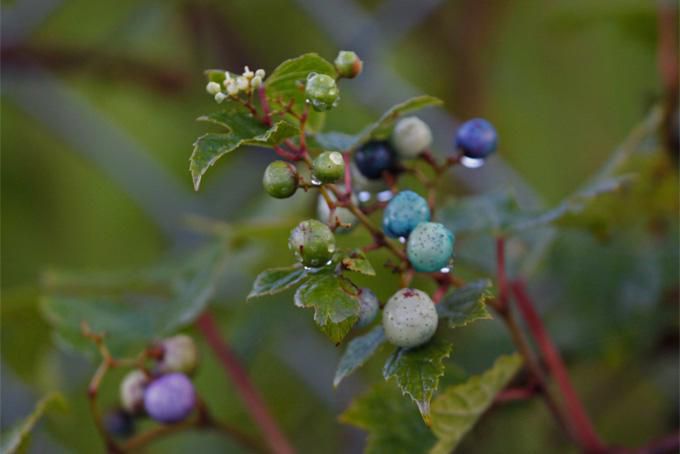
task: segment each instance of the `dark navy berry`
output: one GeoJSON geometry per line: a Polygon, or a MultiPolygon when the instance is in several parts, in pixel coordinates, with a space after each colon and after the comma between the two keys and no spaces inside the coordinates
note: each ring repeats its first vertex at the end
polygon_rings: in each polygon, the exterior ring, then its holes
{"type": "Polygon", "coordinates": [[[126,438],[130,436],[134,433],[135,429],[134,421],[131,415],[122,409],[114,409],[105,413],[103,419],[103,423],[106,430],[109,434],[117,438],[126,438]]]}
{"type": "Polygon", "coordinates": [[[386,235],[393,238],[403,237],[407,237],[416,226],[420,223],[429,221],[431,215],[429,205],[425,199],[413,191],[406,190],[399,193],[392,199],[384,210],[383,219],[383,230],[386,235]]]}
{"type": "Polygon", "coordinates": [[[195,391],[193,385],[187,376],[181,373],[172,373],[161,376],[148,385],[144,394],[144,404],[146,411],[152,419],[161,423],[174,423],[182,421],[193,411],[196,401],[195,391]]]}
{"type": "Polygon", "coordinates": [[[475,159],[483,159],[487,157],[496,150],[497,142],[497,134],[495,128],[486,119],[476,118],[463,123],[458,130],[455,138],[456,147],[462,150],[463,154],[467,157],[475,159]]]}
{"type": "Polygon", "coordinates": [[[394,169],[397,161],[396,155],[389,142],[381,141],[375,141],[367,143],[355,152],[354,159],[356,166],[362,175],[369,179],[376,180],[381,178],[384,171],[390,171],[394,169]]]}

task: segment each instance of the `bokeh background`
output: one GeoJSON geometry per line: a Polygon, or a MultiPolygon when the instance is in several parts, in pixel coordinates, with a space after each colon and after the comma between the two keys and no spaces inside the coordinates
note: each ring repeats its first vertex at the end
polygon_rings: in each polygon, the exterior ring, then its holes
{"type": "MultiPolygon", "coordinates": [[[[68,412],[49,414],[36,435],[31,452],[98,452],[101,448],[86,408],[85,387],[95,364],[57,348],[38,309],[41,277],[51,269],[88,270],[132,269],[191,252],[205,240],[185,222],[189,214],[229,221],[283,209],[267,200],[261,189],[261,173],[272,155],[262,150],[235,153],[210,171],[199,194],[193,191],[187,165],[192,143],[206,128],[193,119],[216,108],[204,89],[203,69],[215,67],[238,70],[245,65],[270,71],[282,60],[313,50],[331,60],[339,49],[354,49],[366,63],[363,76],[342,86],[342,105],[328,117],[326,129],[355,132],[393,104],[423,92],[444,99],[446,108],[423,114],[435,131],[435,149],[447,151],[458,120],[486,116],[498,127],[502,149],[482,170],[452,175],[450,187],[472,192],[486,192],[512,186],[526,206],[550,206],[580,186],[599,167],[654,104],[663,100],[668,86],[658,66],[660,9],[666,9],[677,27],[677,3],[642,0],[477,1],[471,0],[233,0],[227,1],[19,0],[2,1],[2,430],[19,420],[47,390],[61,389],[69,400],[68,412]]],[[[634,229],[624,231],[615,242],[603,243],[583,233],[570,233],[550,247],[534,281],[553,302],[543,309],[569,362],[576,384],[605,439],[635,446],[678,427],[677,360],[677,236],[673,227],[660,243],[634,229]]],[[[308,314],[293,308],[284,297],[246,308],[243,299],[257,266],[226,278],[217,306],[224,335],[230,339],[301,452],[359,452],[364,435],[335,421],[352,396],[380,377],[378,364],[335,392],[330,385],[339,352],[315,332],[308,314]]],[[[462,450],[471,452],[570,452],[539,401],[505,408],[470,435],[462,450]]],[[[479,371],[509,345],[493,323],[489,329],[463,336],[454,361],[461,370],[479,371]]],[[[220,414],[253,429],[217,364],[207,358],[197,381],[205,395],[213,395],[220,414]]],[[[216,436],[187,433],[157,447],[158,452],[186,452],[188,445],[207,453],[235,449],[216,436]]],[[[301,202],[296,210],[311,212],[313,203],[301,202]]],[[[109,402],[115,399],[115,384],[109,384],[109,402]]],[[[676,198],[663,202],[677,208],[676,198]]]]}

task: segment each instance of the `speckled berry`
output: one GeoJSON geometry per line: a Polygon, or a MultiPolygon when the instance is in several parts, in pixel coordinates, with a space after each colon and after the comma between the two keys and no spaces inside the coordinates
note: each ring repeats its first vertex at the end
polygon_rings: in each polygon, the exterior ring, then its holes
{"type": "Polygon", "coordinates": [[[339,100],[339,90],[334,78],[325,74],[310,73],[307,78],[305,89],[305,95],[306,99],[316,111],[326,111],[336,106],[339,100]]]}
{"type": "MultiPolygon", "coordinates": [[[[334,214],[334,221],[337,220],[343,225],[335,229],[336,233],[341,233],[350,231],[358,222],[358,220],[354,214],[348,209],[343,207],[336,207],[334,214]]],[[[328,204],[323,196],[319,195],[317,199],[317,216],[319,220],[325,224],[329,225],[330,210],[328,204]]],[[[358,205],[358,200],[355,194],[352,193],[351,200],[354,205],[358,205]]],[[[337,200],[333,193],[329,193],[330,199],[335,203],[337,200]]],[[[344,186],[338,185],[338,189],[342,192],[344,192],[344,186]]]]}
{"type": "Polygon", "coordinates": [[[131,415],[122,409],[114,409],[106,412],[103,416],[103,423],[104,427],[109,434],[116,438],[126,438],[131,436],[135,431],[135,426],[134,421],[131,415]]]}
{"type": "Polygon", "coordinates": [[[409,190],[405,190],[397,194],[388,204],[383,213],[383,230],[386,235],[393,238],[402,237],[407,237],[418,224],[429,221],[431,216],[430,208],[426,200],[415,192],[409,190]]]}
{"type": "Polygon", "coordinates": [[[379,311],[379,302],[374,292],[367,288],[361,288],[359,295],[359,300],[360,306],[359,319],[355,326],[358,328],[362,328],[371,324],[375,319],[379,311]]]}
{"type": "Polygon", "coordinates": [[[416,289],[405,288],[398,291],[389,299],[384,309],[382,322],[386,337],[389,342],[397,346],[407,348],[419,346],[427,342],[435,333],[438,323],[438,315],[434,304],[430,297],[424,292],[416,289]]]}
{"type": "Polygon", "coordinates": [[[273,197],[282,199],[292,196],[296,191],[298,187],[298,181],[296,169],[292,164],[282,161],[274,161],[268,165],[264,173],[263,180],[263,186],[266,192],[273,197]]]}
{"type": "Polygon", "coordinates": [[[363,68],[363,63],[354,51],[340,51],[334,61],[335,66],[338,73],[341,77],[350,79],[359,75],[363,68]]]}
{"type": "Polygon", "coordinates": [[[396,155],[389,142],[383,141],[374,141],[364,144],[354,155],[354,161],[358,170],[360,171],[362,175],[371,180],[376,180],[381,178],[384,172],[394,170],[397,160],[396,155]]]}
{"type": "Polygon", "coordinates": [[[333,183],[344,177],[345,167],[344,159],[341,153],[336,151],[325,151],[314,159],[312,169],[313,175],[315,179],[322,183],[333,183]]]}
{"type": "Polygon", "coordinates": [[[305,266],[312,267],[320,267],[328,264],[336,248],[334,235],[327,225],[317,220],[311,219],[302,222],[292,230],[289,239],[289,248],[294,252],[296,256],[305,266]]]}
{"type": "Polygon", "coordinates": [[[119,393],[121,405],[124,410],[131,414],[137,414],[143,410],[144,391],[150,380],[142,370],[133,370],[126,375],[120,385],[119,393]]]}
{"type": "Polygon", "coordinates": [[[179,422],[183,420],[193,411],[196,401],[195,391],[193,385],[187,376],[181,373],[170,373],[159,377],[147,386],[144,396],[144,407],[151,418],[158,422],[167,424],[179,422]]]}
{"type": "Polygon", "coordinates": [[[483,159],[487,157],[496,150],[497,142],[497,133],[491,123],[484,119],[476,118],[465,122],[459,128],[457,132],[455,141],[456,147],[462,150],[463,154],[467,157],[475,159],[483,159]]]}
{"type": "Polygon", "coordinates": [[[454,236],[451,231],[441,224],[429,222],[425,222],[418,225],[411,233],[407,242],[407,255],[411,264],[416,271],[423,272],[436,272],[448,266],[453,254],[454,236]]]}
{"type": "Polygon", "coordinates": [[[391,142],[396,152],[401,158],[408,159],[415,158],[430,146],[432,142],[432,134],[428,125],[416,116],[401,118],[397,123],[391,136],[391,142]]]}
{"type": "Polygon", "coordinates": [[[193,339],[186,335],[181,334],[163,340],[160,344],[162,351],[162,356],[158,364],[158,371],[163,373],[176,372],[181,372],[187,374],[192,374],[195,370],[198,364],[198,352],[193,339]]]}

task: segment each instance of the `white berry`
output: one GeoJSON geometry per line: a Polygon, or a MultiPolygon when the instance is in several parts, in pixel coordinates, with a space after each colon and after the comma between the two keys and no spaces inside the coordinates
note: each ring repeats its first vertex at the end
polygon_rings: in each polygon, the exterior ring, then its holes
{"type": "Polygon", "coordinates": [[[159,362],[158,367],[159,371],[164,373],[173,372],[181,372],[186,374],[190,374],[196,369],[198,362],[198,352],[195,344],[192,338],[186,335],[181,334],[162,340],[161,345],[163,350],[163,354],[162,358],[159,362]]]}
{"type": "Polygon", "coordinates": [[[434,304],[430,297],[424,292],[416,289],[405,288],[398,291],[389,299],[384,309],[382,322],[386,337],[389,342],[397,346],[407,348],[419,346],[427,342],[435,333],[438,323],[438,315],[434,304]]]}
{"type": "Polygon", "coordinates": [[[432,144],[432,134],[428,125],[417,117],[412,116],[401,119],[396,125],[392,134],[391,141],[398,155],[403,158],[415,158],[432,144]]]}
{"type": "Polygon", "coordinates": [[[132,371],[127,374],[121,383],[120,388],[120,398],[122,408],[132,415],[139,412],[143,409],[144,401],[144,392],[149,380],[146,374],[141,370],[137,369],[132,371]]]}

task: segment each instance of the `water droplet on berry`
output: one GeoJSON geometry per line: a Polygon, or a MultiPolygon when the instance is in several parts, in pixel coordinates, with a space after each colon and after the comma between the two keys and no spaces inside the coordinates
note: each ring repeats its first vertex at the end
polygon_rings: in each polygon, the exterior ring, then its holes
{"type": "Polygon", "coordinates": [[[392,191],[387,190],[386,191],[382,191],[377,194],[376,197],[379,202],[386,202],[392,199],[393,195],[392,191]]]}
{"type": "Polygon", "coordinates": [[[323,183],[322,182],[316,178],[312,176],[310,181],[312,185],[319,186],[323,183]]]}
{"type": "Polygon", "coordinates": [[[399,237],[398,240],[401,244],[405,244],[406,242],[406,238],[404,237],[399,237]]]}
{"type": "Polygon", "coordinates": [[[446,274],[450,272],[451,270],[451,268],[449,267],[444,267],[440,269],[440,272],[444,274],[446,274]]]}
{"type": "Polygon", "coordinates": [[[365,203],[371,200],[371,193],[367,191],[362,191],[358,193],[358,198],[360,202],[365,203]]]}
{"type": "Polygon", "coordinates": [[[466,156],[462,156],[460,161],[463,166],[467,168],[478,168],[484,165],[485,161],[484,159],[479,159],[471,158],[466,156]]]}

